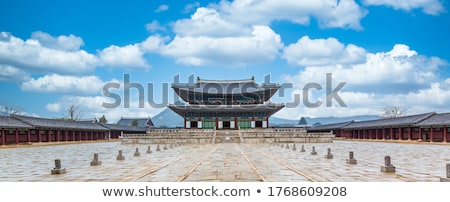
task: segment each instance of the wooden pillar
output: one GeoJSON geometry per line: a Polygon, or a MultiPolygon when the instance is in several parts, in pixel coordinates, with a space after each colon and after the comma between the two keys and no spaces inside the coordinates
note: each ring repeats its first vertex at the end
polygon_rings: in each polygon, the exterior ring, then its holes
{"type": "Polygon", "coordinates": [[[65,130],[64,133],[64,140],[67,141],[68,141],[68,130],[65,130]]]}
{"type": "Polygon", "coordinates": [[[403,130],[400,126],[399,129],[399,140],[402,140],[403,130]]]}
{"type": "Polygon", "coordinates": [[[412,129],[413,129],[410,125],[408,133],[408,140],[411,140],[412,138],[412,129]]]}
{"type": "Polygon", "coordinates": [[[418,130],[419,130],[419,135],[418,140],[422,140],[422,129],[420,126],[418,130]]]}
{"type": "Polygon", "coordinates": [[[394,137],[394,130],[391,126],[390,131],[391,138],[393,141],[394,137]]]}
{"type": "Polygon", "coordinates": [[[47,131],[47,141],[50,142],[51,142],[51,134],[49,128],[47,131]]]}
{"type": "Polygon", "coordinates": [[[73,129],[72,134],[72,141],[76,141],[76,140],[75,137],[76,139],[75,133],[76,133],[73,129]]]}
{"type": "Polygon", "coordinates": [[[5,130],[3,129],[1,129],[1,136],[0,145],[5,145],[5,139],[6,141],[5,134],[5,130]]]}
{"type": "Polygon", "coordinates": [[[433,133],[434,129],[433,126],[430,126],[430,142],[433,142],[433,133]]]}
{"type": "Polygon", "coordinates": [[[27,129],[27,142],[31,142],[31,129],[27,129]]]}
{"type": "Polygon", "coordinates": [[[19,132],[17,128],[15,130],[15,143],[18,144],[19,144],[19,132]]]}
{"type": "Polygon", "coordinates": [[[37,142],[41,142],[42,141],[41,134],[39,129],[36,130],[37,134],[37,140],[38,138],[37,142]]]}
{"type": "Polygon", "coordinates": [[[60,134],[61,136],[60,131],[61,130],[57,130],[56,139],[57,142],[61,141],[60,140],[60,134]]]}
{"type": "Polygon", "coordinates": [[[446,143],[447,141],[447,126],[445,125],[442,127],[444,128],[443,131],[443,142],[446,143]]]}

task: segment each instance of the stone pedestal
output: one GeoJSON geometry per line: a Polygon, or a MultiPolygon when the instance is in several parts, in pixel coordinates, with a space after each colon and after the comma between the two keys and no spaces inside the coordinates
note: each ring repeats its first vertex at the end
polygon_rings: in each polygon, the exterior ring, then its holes
{"type": "Polygon", "coordinates": [[[315,148],[313,145],[311,155],[317,155],[317,151],[316,153],[315,148]]]}
{"type": "Polygon", "coordinates": [[[91,166],[97,166],[101,165],[101,161],[98,160],[98,153],[95,153],[94,156],[94,158],[90,163],[91,166]]]}
{"type": "Polygon", "coordinates": [[[147,154],[151,154],[152,153],[151,146],[148,146],[148,148],[146,152],[147,154]]]}
{"type": "Polygon", "coordinates": [[[165,143],[163,149],[166,150],[168,149],[166,144],[165,143]]]}
{"type": "Polygon", "coordinates": [[[351,152],[349,152],[349,159],[346,159],[346,163],[349,164],[357,164],[357,160],[355,159],[354,158],[354,154],[351,150],[351,152]]]}
{"type": "Polygon", "coordinates": [[[286,144],[286,149],[290,149],[289,144],[286,144]]]}
{"type": "Polygon", "coordinates": [[[450,182],[450,164],[446,164],[446,178],[440,178],[440,182],[450,182]]]}
{"type": "Polygon", "coordinates": [[[55,167],[51,170],[51,174],[64,174],[66,173],[66,169],[61,167],[61,160],[59,159],[55,159],[55,167]]]}
{"type": "Polygon", "coordinates": [[[135,157],[139,157],[140,155],[140,153],[137,147],[134,154],[135,157]]]}
{"type": "Polygon", "coordinates": [[[305,152],[305,149],[303,144],[300,151],[301,152],[305,152]]]}
{"type": "Polygon", "coordinates": [[[116,156],[116,160],[125,160],[125,158],[122,154],[122,150],[119,150],[119,153],[117,157],[116,156]]]}
{"type": "Polygon", "coordinates": [[[160,146],[161,145],[157,145],[156,151],[161,151],[160,146]]]}
{"type": "Polygon", "coordinates": [[[382,171],[380,172],[391,173],[395,173],[395,168],[391,163],[391,161],[390,156],[385,156],[385,164],[381,166],[380,170],[382,171]]]}
{"type": "Polygon", "coordinates": [[[325,155],[326,159],[333,159],[333,155],[331,154],[331,150],[332,149],[328,148],[327,153],[326,157],[325,155]]]}
{"type": "Polygon", "coordinates": [[[281,148],[284,148],[284,144],[281,144],[281,148]]]}
{"type": "Polygon", "coordinates": [[[294,151],[298,150],[296,148],[296,145],[294,143],[293,146],[292,150],[294,151]]]}

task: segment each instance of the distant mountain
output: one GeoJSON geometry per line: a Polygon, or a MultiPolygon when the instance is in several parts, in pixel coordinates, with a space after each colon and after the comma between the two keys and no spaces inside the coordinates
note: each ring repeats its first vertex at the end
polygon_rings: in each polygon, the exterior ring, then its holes
{"type": "MultiPolygon", "coordinates": [[[[168,108],[166,108],[158,114],[151,118],[155,126],[160,127],[183,127],[183,118],[168,108]]],[[[303,117],[306,119],[307,125],[312,125],[316,123],[325,124],[344,122],[353,120],[355,121],[372,120],[380,118],[376,115],[358,115],[360,116],[338,117],[315,117],[317,118],[303,117]]],[[[299,122],[299,120],[293,120],[280,118],[271,116],[269,120],[269,126],[288,126],[297,125],[299,122]]]]}

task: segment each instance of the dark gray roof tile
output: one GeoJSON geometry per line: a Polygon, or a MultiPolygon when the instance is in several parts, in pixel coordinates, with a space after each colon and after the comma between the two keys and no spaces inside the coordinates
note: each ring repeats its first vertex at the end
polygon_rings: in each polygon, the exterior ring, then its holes
{"type": "Polygon", "coordinates": [[[433,112],[432,112],[430,113],[421,114],[406,116],[391,118],[383,118],[381,119],[364,121],[354,122],[346,126],[342,127],[344,129],[349,129],[370,128],[386,127],[395,126],[411,126],[430,117],[435,114],[437,113],[433,112]]]}
{"type": "Polygon", "coordinates": [[[91,130],[103,131],[105,131],[109,130],[97,124],[91,123],[80,122],[67,120],[51,119],[45,118],[41,118],[25,116],[16,115],[12,115],[13,118],[32,126],[42,128],[48,128],[69,129],[91,130]]]}
{"type": "Polygon", "coordinates": [[[435,114],[428,118],[414,125],[418,126],[422,126],[439,125],[450,125],[450,113],[445,113],[441,114],[435,114]]]}
{"type": "Polygon", "coordinates": [[[7,116],[0,116],[0,128],[31,128],[33,127],[25,123],[11,117],[7,116]]]}

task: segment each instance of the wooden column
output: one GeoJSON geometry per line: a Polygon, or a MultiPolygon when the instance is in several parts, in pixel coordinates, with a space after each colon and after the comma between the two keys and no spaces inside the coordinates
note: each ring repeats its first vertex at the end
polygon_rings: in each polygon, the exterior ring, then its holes
{"type": "Polygon", "coordinates": [[[5,139],[6,141],[5,134],[5,130],[3,129],[1,129],[1,136],[0,145],[5,145],[5,139]]]}
{"type": "Polygon", "coordinates": [[[50,142],[51,142],[51,134],[49,128],[47,131],[47,141],[50,142]]]}
{"type": "Polygon", "coordinates": [[[65,130],[64,133],[64,140],[67,141],[68,141],[68,130],[65,130]]]}
{"type": "Polygon", "coordinates": [[[75,131],[73,129],[72,134],[72,141],[73,141],[77,140],[75,138],[75,131]]]}
{"type": "Polygon", "coordinates": [[[41,134],[39,129],[36,130],[37,134],[37,140],[38,138],[37,142],[41,142],[41,134]]]}
{"type": "Polygon", "coordinates": [[[412,138],[412,131],[413,129],[410,125],[408,133],[408,140],[411,140],[412,138]]]}
{"type": "Polygon", "coordinates": [[[419,135],[418,140],[422,140],[422,128],[420,127],[417,129],[419,130],[419,134],[417,135],[419,135]]]}
{"type": "Polygon", "coordinates": [[[390,131],[391,138],[393,141],[394,137],[394,130],[391,126],[390,131]]]}
{"type": "Polygon", "coordinates": [[[27,142],[31,142],[31,129],[27,129],[27,142]]]}
{"type": "Polygon", "coordinates": [[[432,125],[431,127],[430,125],[430,142],[433,142],[433,130],[434,130],[432,125]]]}
{"type": "Polygon", "coordinates": [[[15,130],[15,143],[18,144],[19,142],[19,132],[17,128],[15,130]]]}
{"type": "Polygon", "coordinates": [[[60,140],[60,134],[61,136],[60,131],[61,130],[57,130],[56,139],[57,142],[61,141],[60,140]]]}
{"type": "Polygon", "coordinates": [[[447,126],[445,125],[442,127],[444,128],[443,131],[443,142],[446,143],[447,141],[447,126]]]}
{"type": "Polygon", "coordinates": [[[397,139],[402,140],[403,130],[400,126],[399,129],[399,138],[397,139]]]}

